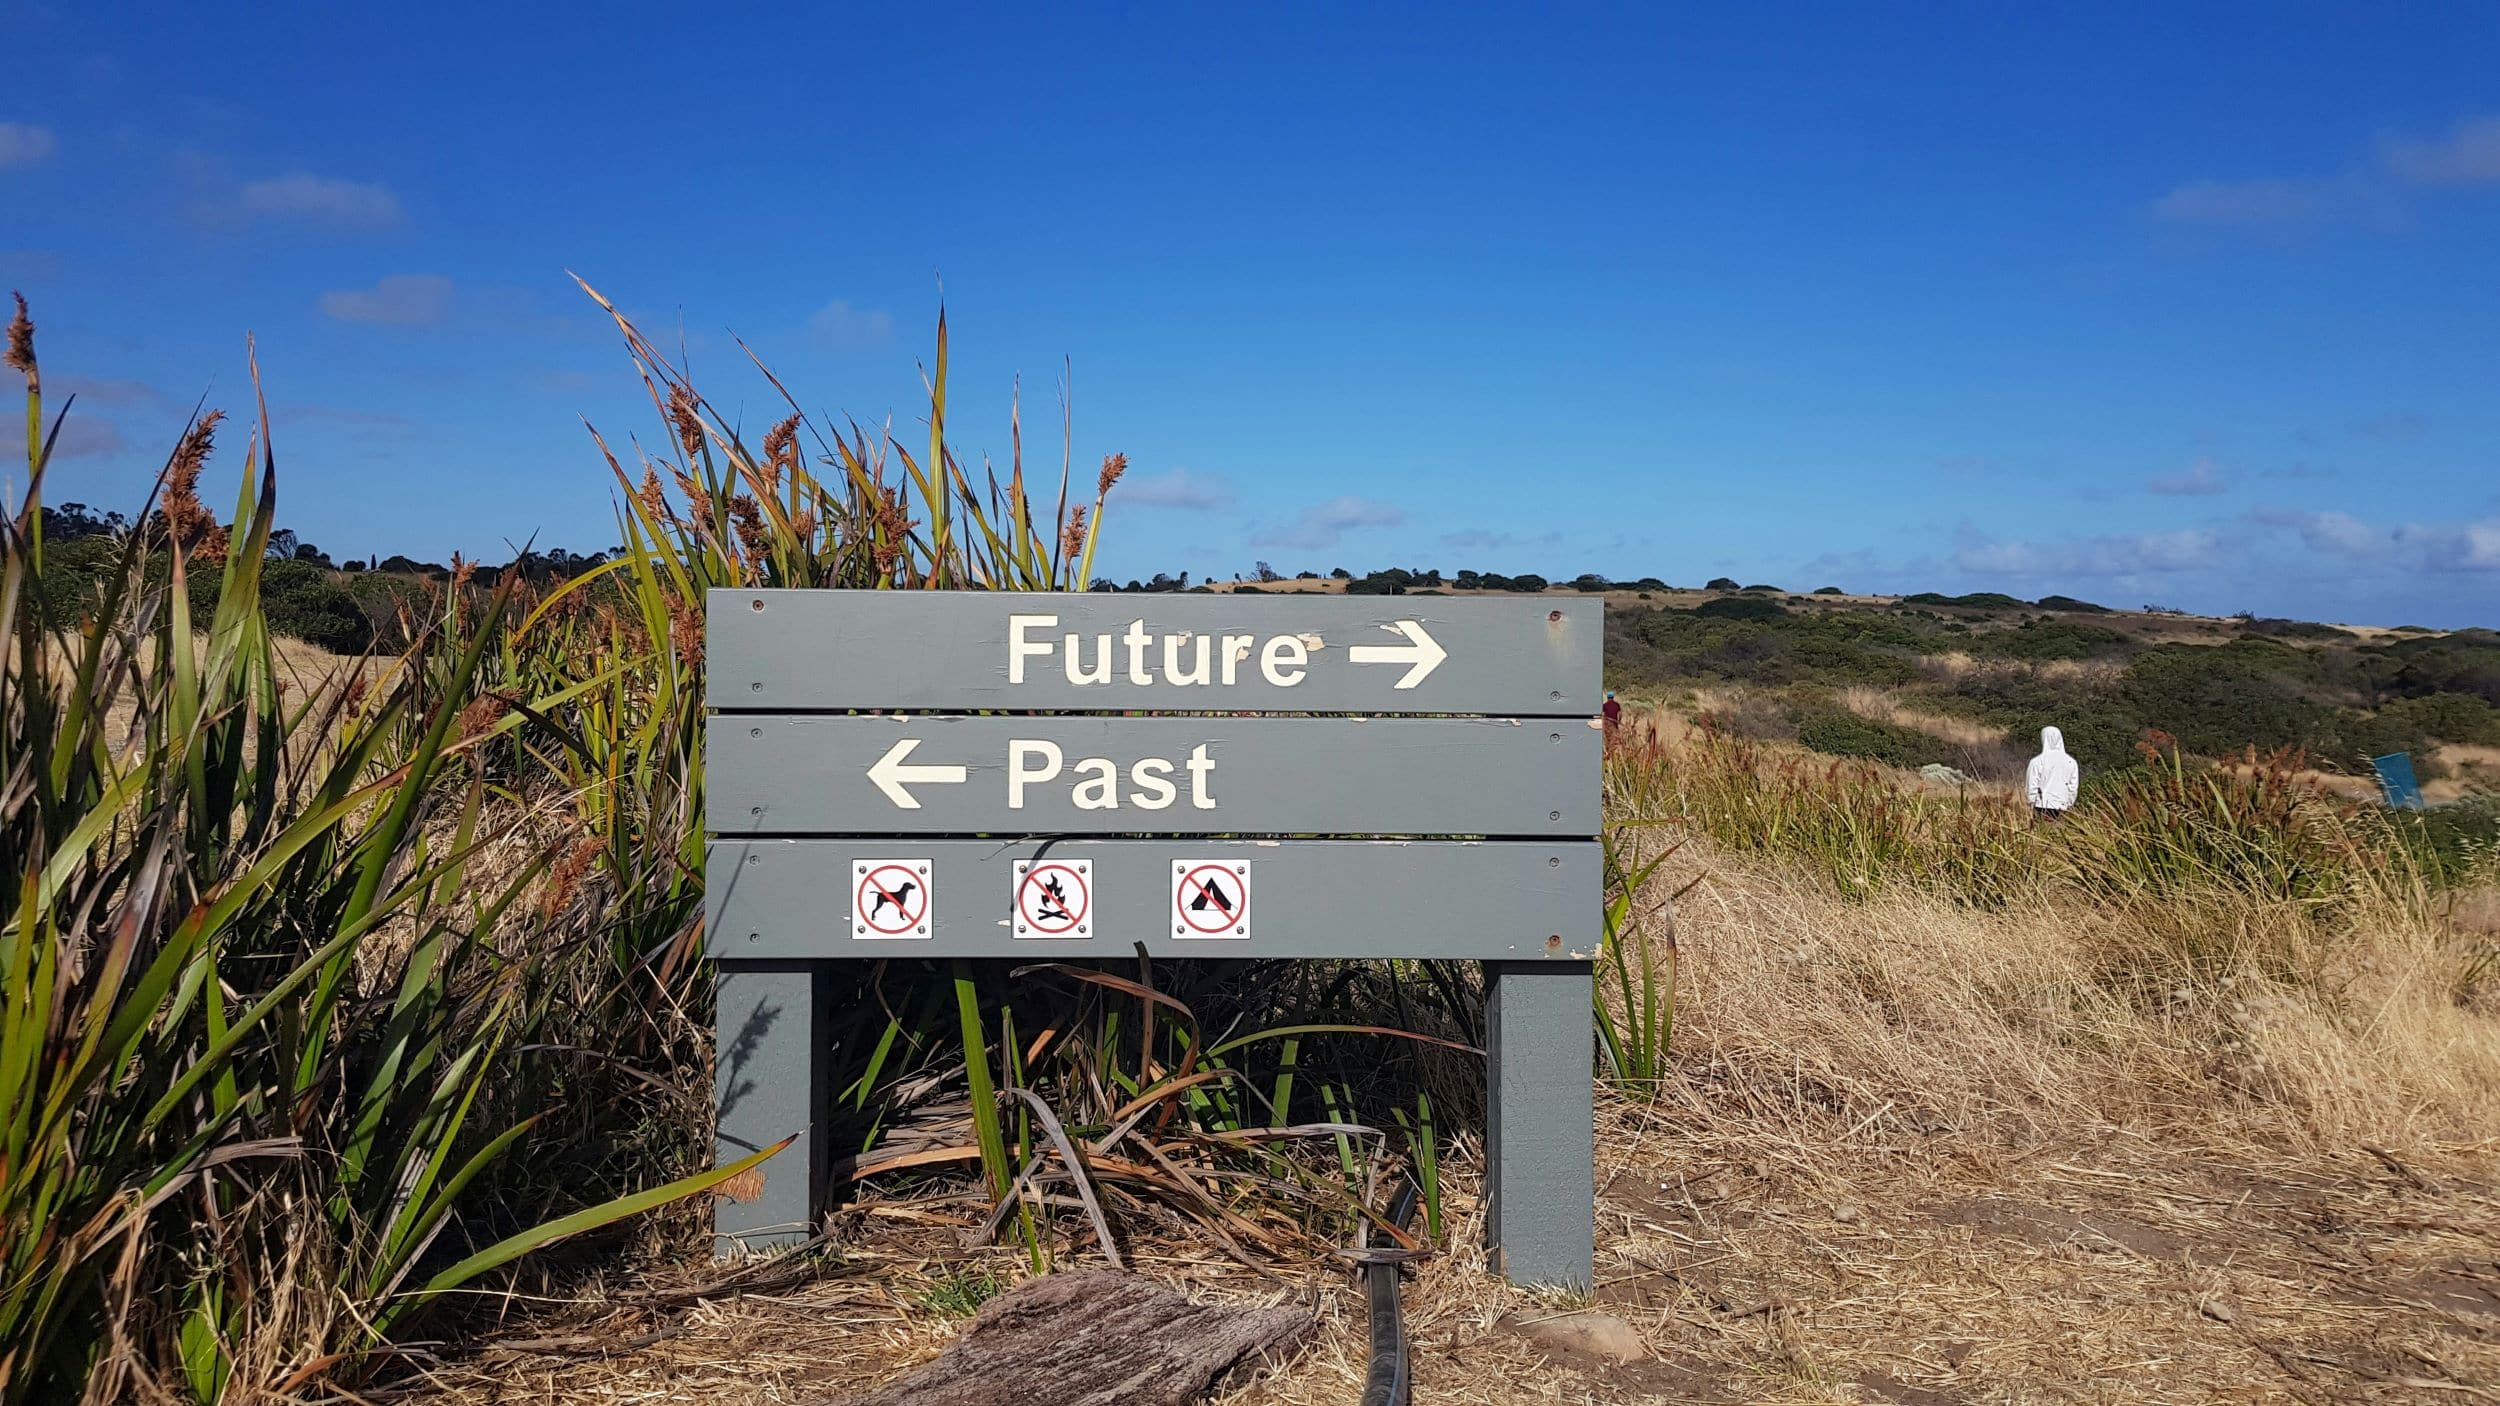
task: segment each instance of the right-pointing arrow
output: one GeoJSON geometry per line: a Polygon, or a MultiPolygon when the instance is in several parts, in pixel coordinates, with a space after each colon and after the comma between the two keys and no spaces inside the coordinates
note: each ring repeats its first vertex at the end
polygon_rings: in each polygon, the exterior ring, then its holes
{"type": "Polygon", "coordinates": [[[1409,671],[1392,686],[1400,690],[1414,688],[1446,659],[1447,653],[1417,620],[1401,618],[1390,627],[1404,635],[1411,642],[1404,645],[1354,645],[1348,651],[1351,662],[1358,664],[1373,663],[1410,664],[1409,671]]]}
{"type": "Polygon", "coordinates": [[[898,808],[920,809],[920,801],[906,789],[906,784],[940,784],[963,783],[967,778],[967,767],[959,764],[906,764],[906,760],[919,744],[919,738],[906,738],[899,741],[868,769],[866,775],[898,808]]]}

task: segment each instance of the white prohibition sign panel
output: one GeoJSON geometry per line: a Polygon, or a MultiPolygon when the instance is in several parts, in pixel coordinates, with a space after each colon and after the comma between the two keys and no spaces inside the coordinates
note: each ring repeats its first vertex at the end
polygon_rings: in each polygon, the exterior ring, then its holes
{"type": "Polygon", "coordinates": [[[931,936],[930,914],[933,900],[933,862],[927,858],[880,860],[858,859],[853,861],[853,935],[855,939],[925,939],[931,936]]]}
{"type": "Polygon", "coordinates": [[[1017,938],[1089,938],[1094,927],[1091,859],[1046,859],[1015,862],[1011,920],[1017,938]]]}
{"type": "Polygon", "coordinates": [[[1250,862],[1244,860],[1188,859],[1173,861],[1173,933],[1176,938],[1207,939],[1247,939],[1251,934],[1250,862]]]}

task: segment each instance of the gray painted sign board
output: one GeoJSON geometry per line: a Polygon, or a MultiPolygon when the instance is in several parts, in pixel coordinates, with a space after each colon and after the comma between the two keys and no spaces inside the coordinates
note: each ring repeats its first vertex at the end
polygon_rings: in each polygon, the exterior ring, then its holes
{"type": "Polygon", "coordinates": [[[1602,933],[1600,603],[1586,598],[1107,595],[718,590],[708,602],[707,936],[718,965],[718,1155],[725,1161],[796,1134],[744,1196],[714,1203],[721,1251],[793,1243],[813,1232],[829,1173],[828,962],[845,957],[1125,958],[1129,956],[1478,958],[1487,971],[1489,1241],[1514,1282],[1586,1288],[1592,1280],[1591,963],[1602,933]]]}
{"type": "Polygon", "coordinates": [[[1385,718],[1233,716],[1139,717],[798,714],[717,714],[711,719],[706,774],[712,831],[722,834],[1015,834],[1596,835],[1602,732],[1586,719],[1385,718]]]}
{"type": "Polygon", "coordinates": [[[871,709],[938,711],[1259,711],[1590,716],[1601,698],[1602,603],[1589,598],[1179,594],[910,592],[721,589],[710,592],[707,661],[711,707],[724,710],[871,709]]]}
{"type": "Polygon", "coordinates": [[[1600,943],[1601,859],[1597,842],[1088,840],[1012,842],[880,838],[717,840],[710,846],[707,892],[709,943],[715,957],[745,960],[959,956],[1043,960],[1131,958],[1140,943],[1155,957],[1589,959],[1600,943]],[[1090,861],[1090,920],[1083,935],[1018,936],[1009,929],[1017,864],[1043,858],[1090,861]],[[1245,866],[1249,883],[1213,894],[1219,903],[1244,894],[1245,938],[1207,924],[1174,921],[1176,861],[1245,866]],[[927,862],[929,873],[898,872],[898,883],[861,890],[855,864],[900,861],[927,862]],[[860,924],[862,902],[911,920],[891,933],[860,924]]]}

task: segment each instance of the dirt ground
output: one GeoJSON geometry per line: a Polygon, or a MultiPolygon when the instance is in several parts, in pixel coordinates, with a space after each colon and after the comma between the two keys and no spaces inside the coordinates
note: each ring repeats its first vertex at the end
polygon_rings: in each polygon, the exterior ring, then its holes
{"type": "MultiPolygon", "coordinates": [[[[1955,1130],[1903,1121],[1840,1148],[1735,1136],[1690,1106],[1609,1102],[1602,1112],[1598,1286],[1585,1302],[1504,1290],[1470,1249],[1422,1267],[1406,1289],[1419,1402],[1858,1402],[1932,1406],[1987,1402],[2500,1402],[2500,1194],[2481,1146],[2438,1168],[2356,1147],[2300,1162],[2164,1146],[2120,1129],[2023,1150],[1971,1152],[1955,1130]],[[1621,1317],[1638,1333],[1645,1353],[1629,1363],[1538,1346],[1520,1325],[1591,1310],[1621,1317]]],[[[1010,1256],[956,1250],[948,1209],[897,1207],[862,1216],[846,1264],[751,1268],[751,1286],[654,1283],[537,1325],[429,1373],[405,1399],[466,1403],[786,1403],[841,1400],[937,1353],[956,1330],[943,1291],[972,1273],[1015,1274],[1010,1256]]],[[[1229,1266],[1158,1257],[1138,1267],[1213,1298],[1313,1304],[1323,1323],[1316,1343],[1294,1361],[1232,1388],[1232,1406],[1354,1400],[1367,1351],[1360,1298],[1346,1272],[1324,1264],[1268,1282],[1229,1266]]]]}

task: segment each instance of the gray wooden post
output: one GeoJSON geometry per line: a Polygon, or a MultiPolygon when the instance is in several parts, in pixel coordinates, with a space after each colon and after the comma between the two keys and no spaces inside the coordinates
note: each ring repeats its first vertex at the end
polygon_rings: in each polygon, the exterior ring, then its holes
{"type": "Polygon", "coordinates": [[[1594,1204],[1592,968],[1590,962],[1559,961],[1487,961],[1487,1240],[1496,1267],[1514,1284],[1585,1290],[1592,1285],[1594,1204]]]}
{"type": "Polygon", "coordinates": [[[716,1159],[723,1166],[795,1133],[799,1140],[760,1165],[739,1196],[719,1195],[715,1202],[716,1255],[787,1246],[813,1235],[830,1160],[823,1125],[829,1098],[830,1058],[825,1047],[828,983],[821,963],[722,960],[718,964],[716,1031],[716,1159]]]}

